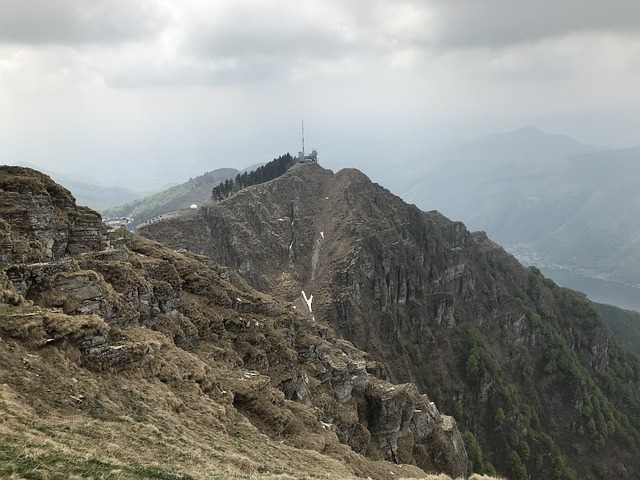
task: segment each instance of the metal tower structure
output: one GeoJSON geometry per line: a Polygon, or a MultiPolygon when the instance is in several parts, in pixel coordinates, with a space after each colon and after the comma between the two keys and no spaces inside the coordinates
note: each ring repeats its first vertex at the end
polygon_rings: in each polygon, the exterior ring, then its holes
{"type": "Polygon", "coordinates": [[[302,119],[302,157],[304,160],[305,156],[305,152],[304,139],[304,122],[302,119]]]}

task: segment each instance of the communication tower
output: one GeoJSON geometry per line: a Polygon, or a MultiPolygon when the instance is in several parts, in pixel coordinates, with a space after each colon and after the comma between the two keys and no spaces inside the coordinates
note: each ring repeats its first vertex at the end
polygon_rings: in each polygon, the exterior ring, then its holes
{"type": "Polygon", "coordinates": [[[317,151],[314,149],[310,155],[305,155],[304,134],[304,122],[303,119],[301,124],[302,138],[302,150],[298,152],[298,161],[302,163],[311,162],[317,162],[317,151]]]}

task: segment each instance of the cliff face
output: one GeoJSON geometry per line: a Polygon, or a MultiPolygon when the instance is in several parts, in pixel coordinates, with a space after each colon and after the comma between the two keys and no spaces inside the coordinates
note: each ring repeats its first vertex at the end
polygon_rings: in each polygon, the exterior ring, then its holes
{"type": "MultiPolygon", "coordinates": [[[[65,459],[48,468],[55,473],[76,458],[95,458],[109,467],[109,453],[85,450],[87,429],[127,430],[122,445],[137,444],[135,432],[172,453],[151,450],[145,459],[156,464],[159,454],[175,470],[198,476],[206,469],[244,475],[276,468],[293,475],[315,473],[319,469],[336,478],[356,476],[376,478],[425,476],[424,471],[444,472],[457,477],[467,472],[465,444],[453,418],[441,414],[433,403],[411,383],[393,384],[383,378],[385,368],[348,342],[338,337],[328,325],[313,322],[290,305],[252,289],[235,273],[202,256],[178,252],[122,230],[102,230],[97,213],[76,207],[72,197],[46,177],[29,169],[4,168],[0,187],[2,230],[6,244],[0,272],[0,336],[5,347],[0,354],[0,395],[9,412],[0,430],[13,446],[27,441],[18,432],[28,430],[35,447],[52,441],[65,446],[65,459]],[[210,445],[218,445],[220,450],[208,451],[210,445]]],[[[25,467],[17,454],[16,467],[0,473],[14,474],[25,467]]],[[[125,448],[125,465],[141,461],[125,448]]],[[[40,450],[33,453],[45,465],[50,453],[40,450]]],[[[105,451],[121,440],[114,432],[105,451]]],[[[98,436],[88,443],[101,444],[98,436]]]]}
{"type": "Polygon", "coordinates": [[[316,320],[332,325],[340,334],[383,364],[384,373],[393,382],[414,382],[430,394],[440,408],[453,413],[463,427],[473,470],[491,472],[494,468],[511,478],[593,478],[605,469],[623,478],[633,478],[640,467],[637,463],[638,427],[638,360],[622,352],[607,335],[595,310],[581,295],[556,286],[534,269],[526,269],[481,232],[471,233],[460,223],[452,222],[436,212],[421,212],[354,170],[343,170],[335,174],[316,165],[298,165],[276,180],[240,191],[234,197],[204,209],[198,216],[167,221],[147,228],[141,233],[173,246],[209,256],[244,277],[251,285],[287,299],[316,320]]]}
{"type": "Polygon", "coordinates": [[[47,176],[28,168],[5,166],[0,166],[0,263],[14,263],[58,260],[67,255],[71,255],[102,248],[102,225],[100,215],[85,207],[77,207],[69,191],[54,182],[47,176]]]}

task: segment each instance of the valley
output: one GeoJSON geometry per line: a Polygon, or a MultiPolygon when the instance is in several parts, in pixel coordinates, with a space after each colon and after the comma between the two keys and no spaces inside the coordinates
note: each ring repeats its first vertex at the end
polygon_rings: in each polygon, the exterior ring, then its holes
{"type": "Polygon", "coordinates": [[[585,293],[589,299],[595,302],[613,305],[623,309],[634,310],[640,312],[640,290],[639,288],[615,282],[589,277],[563,269],[543,268],[539,268],[545,276],[552,279],[560,285],[585,293]]]}

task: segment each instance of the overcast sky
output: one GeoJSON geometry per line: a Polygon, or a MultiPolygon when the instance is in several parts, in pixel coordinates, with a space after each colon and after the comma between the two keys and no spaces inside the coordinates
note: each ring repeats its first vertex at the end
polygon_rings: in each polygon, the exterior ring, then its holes
{"type": "Polygon", "coordinates": [[[172,178],[177,182],[224,165],[240,168],[299,149],[300,121],[305,120],[307,149],[318,148],[321,162],[333,169],[354,165],[366,169],[367,163],[434,150],[458,141],[533,124],[550,133],[563,133],[591,145],[624,147],[640,144],[640,4],[637,0],[424,0],[420,1],[386,0],[181,0],[0,0],[0,162],[28,162],[56,171],[73,171],[111,184],[116,174],[145,188],[172,178]]]}

